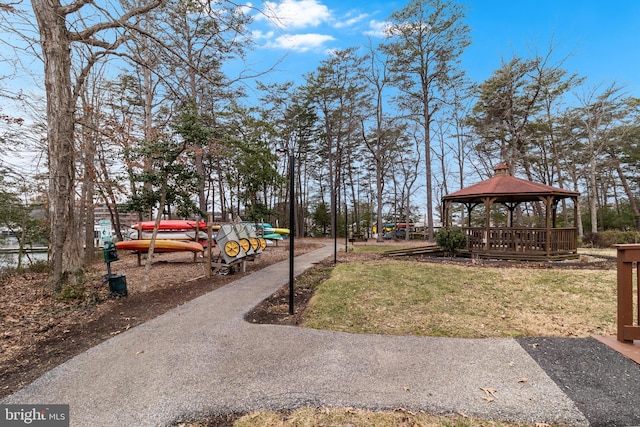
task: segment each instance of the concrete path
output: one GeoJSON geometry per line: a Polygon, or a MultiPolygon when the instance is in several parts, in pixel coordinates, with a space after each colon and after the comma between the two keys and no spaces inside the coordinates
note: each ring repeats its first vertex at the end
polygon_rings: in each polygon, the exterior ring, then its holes
{"type": "MultiPolygon", "coordinates": [[[[159,317],[108,340],[52,370],[27,387],[5,399],[2,403],[69,403],[72,426],[163,426],[204,414],[220,414],[266,408],[274,410],[304,406],[345,406],[375,409],[401,408],[447,414],[463,413],[470,416],[529,422],[560,423],[575,426],[590,425],[583,413],[518,342],[512,339],[462,339],[423,337],[403,337],[329,332],[296,327],[249,324],[242,316],[288,281],[288,260],[245,277],[183,305],[159,317]]],[[[318,261],[332,255],[333,248],[328,246],[296,258],[296,275],[318,261]]]]}

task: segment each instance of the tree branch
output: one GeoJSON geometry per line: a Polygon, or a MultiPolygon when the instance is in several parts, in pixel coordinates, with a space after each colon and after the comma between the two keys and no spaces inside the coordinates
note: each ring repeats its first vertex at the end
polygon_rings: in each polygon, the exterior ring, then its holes
{"type": "MultiPolygon", "coordinates": [[[[108,22],[99,23],[84,30],[79,32],[70,32],[69,37],[71,41],[78,41],[85,42],[93,38],[98,33],[105,30],[119,28],[130,28],[132,27],[127,21],[132,18],[146,13],[162,5],[162,0],[155,0],[148,4],[148,5],[132,9],[121,17],[108,22]]],[[[85,0],[84,3],[79,5],[81,6],[88,3],[92,0],[85,0]]]]}

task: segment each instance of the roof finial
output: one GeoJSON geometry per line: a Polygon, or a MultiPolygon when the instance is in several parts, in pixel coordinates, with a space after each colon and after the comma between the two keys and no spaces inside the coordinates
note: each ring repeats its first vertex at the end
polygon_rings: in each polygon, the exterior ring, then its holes
{"type": "Polygon", "coordinates": [[[506,176],[510,175],[508,166],[504,163],[502,162],[500,163],[494,167],[494,176],[500,176],[498,175],[506,176]]]}

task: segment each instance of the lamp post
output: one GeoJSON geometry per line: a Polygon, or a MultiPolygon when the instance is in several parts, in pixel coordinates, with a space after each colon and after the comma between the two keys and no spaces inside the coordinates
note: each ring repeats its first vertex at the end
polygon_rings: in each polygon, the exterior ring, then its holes
{"type": "Polygon", "coordinates": [[[293,151],[291,149],[289,154],[290,172],[290,225],[289,270],[289,314],[294,315],[294,248],[295,226],[295,205],[296,201],[295,192],[295,159],[293,151]]]}
{"type": "Polygon", "coordinates": [[[283,153],[287,153],[289,157],[289,182],[290,186],[289,193],[289,205],[290,209],[289,213],[290,217],[289,250],[289,315],[294,315],[294,255],[295,221],[295,205],[296,201],[295,192],[295,184],[294,180],[295,176],[295,158],[293,149],[279,149],[276,151],[283,153]]]}

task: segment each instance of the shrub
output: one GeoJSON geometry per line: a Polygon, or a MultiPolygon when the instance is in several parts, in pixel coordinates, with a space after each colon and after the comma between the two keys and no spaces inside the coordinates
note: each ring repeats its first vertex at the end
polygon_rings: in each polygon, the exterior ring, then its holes
{"type": "Polygon", "coordinates": [[[64,284],[60,292],[56,296],[58,299],[67,302],[74,300],[79,300],[84,298],[86,290],[84,286],[76,284],[64,284]]]}
{"type": "Polygon", "coordinates": [[[583,245],[598,248],[607,248],[617,244],[628,244],[640,242],[640,232],[632,230],[631,231],[611,230],[607,230],[596,233],[585,233],[583,240],[583,245]]]}
{"type": "Polygon", "coordinates": [[[466,248],[467,244],[467,237],[465,233],[461,228],[455,227],[450,227],[448,228],[444,228],[437,232],[435,236],[436,242],[444,251],[452,256],[454,256],[462,249],[466,248]]]}
{"type": "Polygon", "coordinates": [[[49,271],[50,270],[50,266],[48,262],[46,261],[35,261],[35,262],[29,265],[28,267],[28,271],[32,273],[44,273],[49,271]]]}
{"type": "Polygon", "coordinates": [[[86,289],[84,285],[87,280],[84,270],[78,269],[73,273],[67,272],[63,274],[63,279],[61,282],[62,286],[58,292],[56,292],[56,297],[60,300],[68,302],[75,300],[80,300],[84,298],[86,289]]]}

